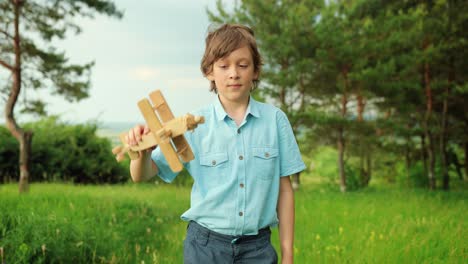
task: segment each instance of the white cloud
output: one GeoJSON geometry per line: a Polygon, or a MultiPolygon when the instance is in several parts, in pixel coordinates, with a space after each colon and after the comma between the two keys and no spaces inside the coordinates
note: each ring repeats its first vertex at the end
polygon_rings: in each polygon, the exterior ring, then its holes
{"type": "Polygon", "coordinates": [[[131,79],[142,81],[150,81],[155,79],[161,77],[161,71],[158,69],[154,67],[142,66],[143,67],[138,67],[130,70],[129,74],[131,79]]]}
{"type": "Polygon", "coordinates": [[[201,89],[203,89],[205,86],[208,91],[209,89],[209,81],[206,79],[202,77],[197,77],[199,78],[186,78],[174,79],[168,80],[168,84],[170,89],[183,90],[196,88],[201,89]]]}

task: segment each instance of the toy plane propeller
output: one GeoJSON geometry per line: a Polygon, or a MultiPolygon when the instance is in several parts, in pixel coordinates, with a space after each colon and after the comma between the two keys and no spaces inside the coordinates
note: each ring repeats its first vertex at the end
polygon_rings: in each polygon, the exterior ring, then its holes
{"type": "Polygon", "coordinates": [[[125,140],[126,132],[120,134],[120,139],[123,145],[115,147],[112,151],[116,156],[117,161],[122,161],[126,152],[131,159],[139,159],[139,151],[154,147],[158,145],[166,159],[172,171],[177,172],[181,171],[183,168],[180,158],[184,163],[194,159],[194,155],[187,141],[184,136],[184,133],[189,130],[193,131],[199,124],[204,123],[204,117],[187,114],[181,117],[175,118],[160,90],[150,93],[150,99],[153,105],[146,98],[139,101],[138,106],[151,132],[142,136],[142,140],[137,145],[133,146],[128,145],[125,140]]]}

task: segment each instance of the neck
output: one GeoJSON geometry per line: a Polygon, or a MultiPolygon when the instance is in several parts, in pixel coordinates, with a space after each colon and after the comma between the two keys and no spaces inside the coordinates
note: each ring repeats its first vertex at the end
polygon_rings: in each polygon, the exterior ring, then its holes
{"type": "Polygon", "coordinates": [[[224,101],[222,97],[218,97],[224,109],[229,116],[235,120],[238,125],[242,122],[249,104],[250,96],[245,99],[246,100],[238,101],[231,101],[225,100],[224,101]]]}

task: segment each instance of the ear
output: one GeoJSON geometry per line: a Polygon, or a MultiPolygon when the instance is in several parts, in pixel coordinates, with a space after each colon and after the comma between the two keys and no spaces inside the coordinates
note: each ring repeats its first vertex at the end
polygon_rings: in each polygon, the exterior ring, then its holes
{"type": "Polygon", "coordinates": [[[214,81],[215,79],[213,75],[213,71],[210,72],[210,73],[206,75],[206,78],[211,81],[214,81]]]}
{"type": "Polygon", "coordinates": [[[253,80],[258,80],[259,76],[259,72],[257,71],[258,72],[254,72],[253,76],[253,80]]]}

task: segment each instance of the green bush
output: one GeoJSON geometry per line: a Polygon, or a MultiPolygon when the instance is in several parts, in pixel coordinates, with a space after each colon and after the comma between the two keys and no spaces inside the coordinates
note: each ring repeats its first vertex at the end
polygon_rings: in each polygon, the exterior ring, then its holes
{"type": "MultiPolygon", "coordinates": [[[[61,122],[55,117],[50,117],[37,122],[25,124],[25,129],[33,131],[30,173],[30,181],[34,182],[43,181],[63,181],[77,183],[116,183],[128,181],[129,177],[128,163],[121,164],[117,163],[112,153],[110,140],[106,138],[101,138],[96,135],[97,125],[89,123],[72,125],[61,122]]],[[[0,127],[0,180],[18,179],[18,143],[4,127],[0,127]]]]}

